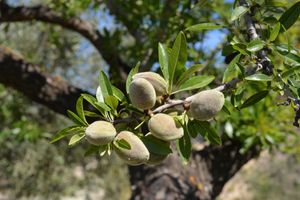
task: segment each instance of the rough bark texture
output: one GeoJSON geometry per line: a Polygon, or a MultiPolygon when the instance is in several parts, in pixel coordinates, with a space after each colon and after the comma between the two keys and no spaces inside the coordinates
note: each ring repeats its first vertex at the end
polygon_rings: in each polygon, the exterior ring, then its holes
{"type": "Polygon", "coordinates": [[[129,167],[130,175],[130,179],[132,186],[132,200],[172,200],[183,199],[194,200],[192,199],[209,200],[214,199],[219,195],[227,181],[246,163],[252,158],[258,155],[259,151],[257,148],[253,148],[244,155],[240,155],[239,151],[241,147],[240,143],[229,141],[221,146],[208,146],[198,152],[194,152],[192,157],[188,165],[184,166],[181,162],[179,157],[175,155],[170,156],[162,165],[156,166],[147,166],[129,167]]]}
{"type": "Polygon", "coordinates": [[[98,29],[92,24],[77,17],[67,18],[56,12],[47,7],[43,6],[28,7],[24,6],[13,7],[9,5],[2,1],[0,1],[0,23],[7,22],[14,22],[39,21],[59,25],[63,27],[76,32],[80,34],[91,42],[98,51],[103,57],[105,61],[109,64],[113,76],[118,76],[118,80],[126,80],[126,77],[131,68],[120,58],[118,52],[116,48],[111,46],[109,40],[101,35],[98,29]]]}
{"type": "Polygon", "coordinates": [[[61,114],[66,115],[66,110],[68,109],[75,110],[76,101],[80,94],[86,92],[76,87],[70,85],[65,81],[59,77],[52,77],[48,75],[41,72],[38,67],[32,64],[25,62],[21,56],[11,51],[10,49],[0,46],[0,83],[13,88],[21,92],[32,100],[42,104],[54,111],[61,114]]]}

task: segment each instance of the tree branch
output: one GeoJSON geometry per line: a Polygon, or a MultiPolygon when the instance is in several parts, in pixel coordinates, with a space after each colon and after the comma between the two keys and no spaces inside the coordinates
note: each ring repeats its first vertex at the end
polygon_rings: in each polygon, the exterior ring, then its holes
{"type": "Polygon", "coordinates": [[[43,6],[28,7],[24,6],[12,7],[0,0],[0,23],[7,22],[16,22],[35,21],[33,20],[59,25],[70,30],[77,32],[90,41],[93,45],[103,57],[110,66],[112,68],[121,67],[124,71],[120,74],[124,76],[130,71],[130,67],[125,63],[122,60],[117,53],[118,53],[114,47],[107,48],[103,43],[109,44],[96,28],[94,25],[77,17],[72,17],[67,19],[60,14],[54,11],[47,7],[43,6]],[[122,73],[126,73],[125,75],[122,73]]]}
{"type": "Polygon", "coordinates": [[[59,77],[51,77],[47,74],[43,74],[39,69],[39,67],[34,65],[30,63],[25,62],[23,58],[19,55],[15,53],[8,48],[0,46],[0,83],[13,88],[17,90],[34,101],[46,106],[52,110],[56,112],[61,114],[66,115],[66,110],[69,109],[75,111],[76,102],[79,96],[83,93],[89,93],[71,85],[70,85],[59,77]]]}

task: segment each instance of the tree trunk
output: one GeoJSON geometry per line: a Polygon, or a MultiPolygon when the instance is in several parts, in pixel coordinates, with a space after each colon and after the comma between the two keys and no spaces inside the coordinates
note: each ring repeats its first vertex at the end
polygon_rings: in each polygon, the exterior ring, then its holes
{"type": "Polygon", "coordinates": [[[215,199],[221,192],[226,182],[246,163],[252,158],[259,154],[259,148],[251,148],[247,153],[243,154],[238,153],[242,145],[238,142],[229,141],[221,146],[208,146],[202,150],[197,152],[194,152],[188,164],[189,165],[183,165],[180,160],[179,156],[175,155],[170,156],[162,165],[156,166],[148,166],[144,165],[135,167],[131,166],[129,167],[130,179],[132,186],[132,200],[172,200],[183,199],[194,200],[192,199],[208,200],[215,199]]]}

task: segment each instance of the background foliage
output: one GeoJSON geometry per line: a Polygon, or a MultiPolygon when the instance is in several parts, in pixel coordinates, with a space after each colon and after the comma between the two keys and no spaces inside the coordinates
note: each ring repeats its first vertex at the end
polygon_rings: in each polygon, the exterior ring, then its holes
{"type": "MultiPolygon", "coordinates": [[[[224,79],[223,74],[227,65],[223,61],[228,53],[222,48],[231,42],[230,54],[234,50],[246,55],[251,54],[253,47],[241,36],[246,34],[244,29],[231,26],[233,19],[238,17],[239,13],[234,17],[229,11],[233,3],[229,1],[201,1],[197,3],[190,1],[161,1],[83,1],[52,0],[42,1],[37,0],[25,1],[15,1],[9,0],[10,5],[34,5],[43,3],[60,12],[67,17],[76,15],[89,20],[96,24],[106,39],[103,45],[120,53],[129,66],[133,66],[141,60],[141,70],[158,69],[157,45],[159,41],[171,47],[178,32],[192,25],[204,22],[211,22],[224,24],[231,27],[230,32],[226,29],[202,31],[187,34],[188,56],[187,67],[201,62],[203,69],[198,73],[214,75],[220,80],[224,79]],[[119,17],[114,17],[114,12],[120,12],[119,17]],[[232,32],[239,36],[233,38],[232,32]],[[113,11],[110,6],[119,9],[113,11]]],[[[106,157],[89,170],[88,164],[99,158],[93,157],[88,157],[82,161],[85,145],[69,149],[65,140],[54,146],[48,143],[53,134],[60,128],[70,124],[67,120],[30,101],[11,89],[1,86],[0,93],[1,110],[0,115],[1,127],[0,131],[1,155],[0,168],[5,170],[1,171],[0,178],[9,181],[3,186],[10,188],[12,197],[43,195],[47,197],[51,194],[57,198],[72,193],[80,189],[93,190],[96,186],[106,188],[106,197],[118,198],[115,191],[124,191],[123,185],[111,180],[117,177],[121,177],[128,196],[128,181],[126,176],[116,176],[127,174],[124,165],[114,157],[107,161],[106,157]],[[83,178],[74,177],[73,169],[79,166],[86,170],[83,178]],[[104,179],[94,180],[95,175],[104,179]]],[[[108,66],[91,45],[77,34],[59,27],[42,23],[26,23],[0,24],[0,43],[17,50],[28,60],[41,66],[43,71],[66,79],[94,93],[97,85],[97,74],[101,69],[108,73],[108,66]]],[[[222,113],[217,119],[215,126],[218,133],[223,133],[223,139],[232,138],[240,140],[244,143],[244,148],[240,151],[245,151],[253,145],[258,144],[267,149],[278,148],[299,157],[300,146],[299,139],[296,129],[292,126],[294,111],[289,107],[276,106],[281,100],[274,91],[281,86],[276,83],[269,84],[265,82],[246,81],[238,85],[231,98],[227,98],[226,104],[231,114],[222,113]],[[241,106],[246,99],[258,91],[274,88],[266,98],[255,105],[238,111],[230,104],[234,100],[234,105],[241,106]]],[[[271,43],[266,45],[274,51],[270,55],[272,60],[276,65],[276,71],[286,73],[285,79],[292,88],[295,95],[299,96],[299,50],[300,46],[299,29],[300,24],[299,20],[288,31],[276,37],[276,24],[273,17],[279,18],[286,9],[297,1],[250,1],[257,10],[255,19],[268,28],[260,30],[264,40],[271,43]],[[286,55],[286,47],[291,48],[292,52],[286,55]]],[[[215,81],[210,86],[220,85],[220,81],[215,81]]],[[[229,79],[233,75],[228,72],[225,79],[229,79]]],[[[254,48],[261,48],[259,41],[254,48]]],[[[233,74],[239,73],[237,69],[233,74]]],[[[248,64],[254,61],[248,60],[248,64]]]]}

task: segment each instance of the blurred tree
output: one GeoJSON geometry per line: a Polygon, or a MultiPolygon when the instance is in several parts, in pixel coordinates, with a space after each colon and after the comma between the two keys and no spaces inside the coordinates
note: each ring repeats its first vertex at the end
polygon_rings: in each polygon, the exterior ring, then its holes
{"type": "MultiPolygon", "coordinates": [[[[141,71],[158,70],[158,56],[157,45],[159,41],[169,46],[179,31],[196,24],[203,22],[222,24],[228,27],[216,31],[202,30],[195,33],[187,32],[188,44],[188,58],[187,67],[200,63],[204,66],[198,74],[214,74],[217,78],[210,86],[219,86],[222,80],[229,81],[238,73],[243,76],[244,65],[254,65],[259,64],[265,74],[270,75],[273,71],[282,73],[288,81],[287,86],[274,79],[271,84],[260,79],[256,81],[242,81],[233,89],[226,92],[228,98],[226,104],[231,114],[230,116],[224,112],[214,127],[222,137],[223,143],[220,147],[195,141],[189,164],[184,166],[178,157],[170,156],[161,166],[150,166],[129,167],[130,179],[132,186],[132,199],[214,199],[221,191],[224,185],[247,161],[257,156],[262,148],[280,147],[291,150],[286,143],[296,137],[294,128],[290,126],[294,111],[277,106],[276,91],[282,91],[282,87],[289,87],[297,99],[299,95],[299,55],[297,47],[299,46],[298,22],[288,31],[288,38],[286,32],[277,37],[282,28],[277,26],[278,19],[286,29],[290,29],[290,21],[296,21],[299,14],[296,9],[292,18],[284,19],[282,14],[292,5],[297,5],[292,1],[288,1],[284,4],[277,1],[237,1],[196,1],[190,0],[120,1],[116,0],[102,1],[49,0],[45,1],[9,1],[1,0],[0,4],[1,40],[3,46],[0,47],[0,82],[21,92],[32,100],[42,104],[56,112],[66,116],[66,109],[75,111],[76,99],[83,93],[94,93],[91,89],[95,82],[91,81],[93,73],[101,68],[109,72],[112,82],[124,91],[126,78],[132,66],[141,60],[141,71]],[[255,105],[238,111],[242,106],[247,107],[263,98],[249,98],[258,91],[263,91],[259,95],[265,97],[266,90],[272,90],[268,96],[255,105]],[[244,63],[234,64],[232,60],[238,54],[246,58],[244,63]],[[230,63],[225,71],[220,50],[230,63]],[[213,35],[223,38],[216,41],[208,38],[213,35]],[[69,80],[73,85],[62,79],[61,75],[69,80]],[[258,33],[263,40],[256,40],[258,33]],[[95,49],[88,47],[87,40],[95,49]],[[84,59],[75,59],[82,55],[84,59]],[[10,49],[17,49],[19,53],[10,49]],[[90,73],[85,75],[82,71],[90,73]]],[[[296,125],[300,112],[298,107],[294,123],[296,125]]],[[[293,106],[297,109],[297,101],[293,106]]],[[[238,83],[234,78],[232,83],[238,83]]]]}

